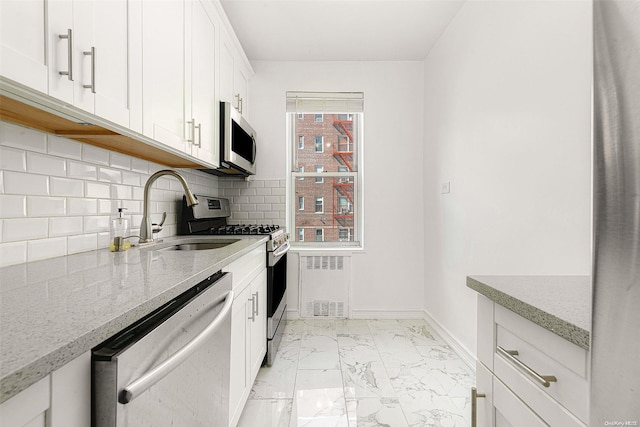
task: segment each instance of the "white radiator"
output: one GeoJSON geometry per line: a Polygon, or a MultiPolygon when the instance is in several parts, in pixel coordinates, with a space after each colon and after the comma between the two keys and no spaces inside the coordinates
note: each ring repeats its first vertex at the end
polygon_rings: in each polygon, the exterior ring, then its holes
{"type": "Polygon", "coordinates": [[[300,317],[317,317],[340,318],[348,317],[348,303],[351,278],[351,256],[344,256],[324,255],[320,256],[300,256],[300,317]]]}

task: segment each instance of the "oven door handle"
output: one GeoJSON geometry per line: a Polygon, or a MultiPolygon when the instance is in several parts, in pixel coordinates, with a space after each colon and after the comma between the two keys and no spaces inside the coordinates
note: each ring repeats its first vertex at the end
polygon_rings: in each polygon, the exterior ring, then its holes
{"type": "Polygon", "coordinates": [[[274,258],[281,257],[279,256],[283,255],[288,252],[290,248],[290,243],[288,239],[285,244],[276,249],[273,253],[274,258]]]}
{"type": "Polygon", "coordinates": [[[214,306],[224,300],[224,305],[220,312],[212,322],[188,343],[160,364],[153,369],[147,372],[124,388],[119,394],[119,402],[123,404],[129,403],[143,393],[170,373],[192,354],[200,348],[208,339],[222,324],[231,311],[234,295],[234,291],[229,291],[222,297],[217,299],[214,306]]]}

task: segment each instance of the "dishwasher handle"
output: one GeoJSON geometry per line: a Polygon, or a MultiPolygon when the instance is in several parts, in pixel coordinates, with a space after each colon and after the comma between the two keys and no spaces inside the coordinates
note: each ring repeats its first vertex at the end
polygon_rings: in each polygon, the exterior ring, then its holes
{"type": "Polygon", "coordinates": [[[129,384],[119,394],[118,401],[124,405],[131,402],[151,387],[170,373],[201,346],[210,336],[215,333],[225,319],[230,313],[234,297],[234,291],[228,291],[224,296],[219,298],[216,302],[224,301],[224,305],[220,312],[212,322],[188,343],[156,367],[129,384]]]}

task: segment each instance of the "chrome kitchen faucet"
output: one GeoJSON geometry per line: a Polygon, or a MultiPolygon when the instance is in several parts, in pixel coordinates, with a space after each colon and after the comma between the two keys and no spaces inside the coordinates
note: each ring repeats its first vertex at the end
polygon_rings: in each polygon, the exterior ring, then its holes
{"type": "Polygon", "coordinates": [[[162,219],[159,224],[152,224],[151,221],[149,203],[150,205],[149,195],[151,185],[160,177],[166,175],[174,176],[182,184],[188,206],[193,206],[199,203],[191,191],[184,177],[177,172],[172,170],[160,170],[149,177],[145,185],[144,191],[143,212],[143,216],[140,228],[140,232],[139,243],[141,244],[154,242],[153,234],[162,230],[162,226],[166,218],[166,212],[163,212],[162,219]]]}

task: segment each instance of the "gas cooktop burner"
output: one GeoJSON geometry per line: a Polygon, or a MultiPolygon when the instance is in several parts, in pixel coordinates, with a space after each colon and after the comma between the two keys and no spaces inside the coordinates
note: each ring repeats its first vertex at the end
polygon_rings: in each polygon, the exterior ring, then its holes
{"type": "Polygon", "coordinates": [[[280,229],[280,225],[267,225],[263,224],[259,225],[253,225],[242,224],[238,225],[225,225],[209,228],[209,234],[214,235],[255,235],[270,234],[280,229]]]}

